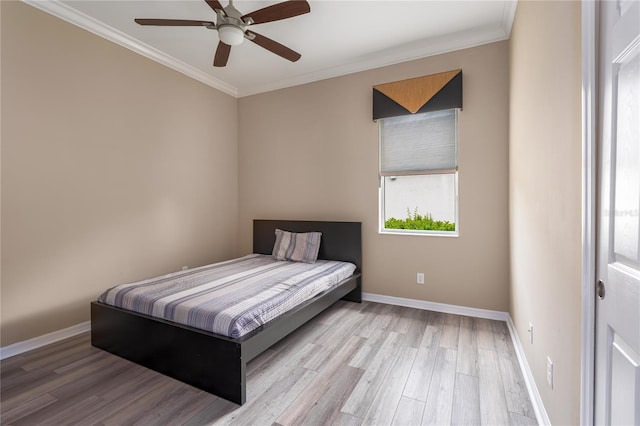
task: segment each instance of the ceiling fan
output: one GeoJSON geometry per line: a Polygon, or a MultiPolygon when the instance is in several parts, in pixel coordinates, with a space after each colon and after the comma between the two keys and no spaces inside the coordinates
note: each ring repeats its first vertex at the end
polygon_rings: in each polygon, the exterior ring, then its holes
{"type": "Polygon", "coordinates": [[[233,0],[229,0],[229,4],[224,8],[218,0],[204,0],[214,11],[217,16],[217,23],[212,21],[165,19],[135,19],[135,22],[141,25],[158,26],[200,26],[212,30],[217,30],[220,39],[215,53],[213,65],[217,67],[223,67],[227,64],[232,46],[241,44],[245,38],[270,51],[290,61],[294,62],[300,59],[301,54],[273,40],[248,29],[252,25],[276,21],[302,15],[310,12],[310,6],[306,0],[290,0],[269,6],[244,15],[233,6],[233,0]]]}

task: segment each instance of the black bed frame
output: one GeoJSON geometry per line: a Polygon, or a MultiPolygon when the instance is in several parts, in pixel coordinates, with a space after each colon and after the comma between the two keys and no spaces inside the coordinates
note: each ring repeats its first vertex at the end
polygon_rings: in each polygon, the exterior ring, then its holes
{"type": "Polygon", "coordinates": [[[92,345],[241,405],[246,401],[246,366],[249,361],[308,321],[340,299],[361,303],[361,273],[362,269],[361,222],[334,222],[254,220],[253,227],[253,253],[271,254],[275,239],[275,228],[295,232],[322,231],[319,259],[342,260],[354,263],[357,268],[353,276],[343,281],[336,287],[323,293],[240,338],[232,338],[111,306],[95,301],[91,303],[91,341],[92,345]]]}

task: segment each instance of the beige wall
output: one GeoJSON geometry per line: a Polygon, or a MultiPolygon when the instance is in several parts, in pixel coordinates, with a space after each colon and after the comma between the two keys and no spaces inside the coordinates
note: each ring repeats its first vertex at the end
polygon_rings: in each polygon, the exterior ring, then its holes
{"type": "Polygon", "coordinates": [[[553,424],[577,424],[579,415],[580,315],[580,11],[578,2],[520,2],[510,40],[237,100],[21,3],[1,2],[1,189],[1,346],[88,321],[88,303],[107,286],[246,253],[251,249],[250,223],[253,217],[363,221],[364,287],[366,292],[511,312],[520,336],[525,338],[529,321],[535,323],[535,344],[524,343],[526,354],[553,424]],[[378,235],[377,125],[371,120],[371,85],[460,68],[464,71],[464,109],[460,114],[460,238],[378,235]],[[555,363],[554,390],[545,385],[545,359],[548,354],[555,363]],[[425,272],[427,285],[415,285],[415,272],[425,272]]]}
{"type": "Polygon", "coordinates": [[[363,221],[364,292],[503,311],[508,309],[508,58],[508,42],[492,44],[240,99],[239,104],[239,175],[240,197],[239,221],[241,253],[251,250],[250,226],[252,218],[280,218],[363,221]],[[378,127],[372,120],[372,85],[445,71],[463,68],[464,109],[459,115],[459,164],[460,234],[459,238],[386,235],[378,235],[378,127]],[[416,272],[424,272],[426,284],[422,286],[415,284],[416,272]]]}
{"type": "Polygon", "coordinates": [[[581,266],[581,19],[579,2],[525,2],[519,2],[510,43],[510,179],[511,291],[510,310],[545,407],[553,424],[579,424],[580,368],[581,266]],[[546,383],[546,356],[551,356],[554,366],[554,385],[552,390],[546,383]],[[534,324],[534,343],[529,345],[527,329],[530,321],[534,324]]]}
{"type": "Polygon", "coordinates": [[[237,100],[145,58],[22,3],[2,1],[2,13],[2,156],[1,160],[2,208],[1,346],[11,344],[89,320],[89,302],[108,286],[180,269],[183,265],[195,266],[230,257],[236,251],[237,207],[237,100]]]}

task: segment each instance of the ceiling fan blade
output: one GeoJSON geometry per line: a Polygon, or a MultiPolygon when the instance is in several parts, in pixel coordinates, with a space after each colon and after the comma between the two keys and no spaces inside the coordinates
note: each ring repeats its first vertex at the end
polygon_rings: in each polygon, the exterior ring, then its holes
{"type": "Polygon", "coordinates": [[[248,18],[252,19],[254,24],[258,24],[270,22],[289,18],[308,13],[310,12],[310,8],[309,3],[305,0],[290,0],[284,2],[269,6],[255,11],[242,16],[242,18],[246,23],[248,18]]]}
{"type": "Polygon", "coordinates": [[[224,9],[220,2],[217,0],[205,0],[205,1],[214,11],[219,10],[221,10],[224,15],[225,14],[224,9]]]}
{"type": "Polygon", "coordinates": [[[231,46],[226,44],[222,42],[219,42],[215,55],[213,65],[216,67],[223,67],[227,64],[231,49],[231,46]]]}
{"type": "Polygon", "coordinates": [[[188,20],[164,19],[135,19],[134,21],[140,25],[163,26],[205,26],[203,27],[211,26],[215,27],[215,23],[210,21],[188,20]]]}
{"type": "Polygon", "coordinates": [[[301,57],[301,54],[273,40],[252,31],[246,31],[250,36],[254,36],[250,40],[260,46],[270,51],[275,54],[280,56],[292,62],[298,61],[301,57]]]}

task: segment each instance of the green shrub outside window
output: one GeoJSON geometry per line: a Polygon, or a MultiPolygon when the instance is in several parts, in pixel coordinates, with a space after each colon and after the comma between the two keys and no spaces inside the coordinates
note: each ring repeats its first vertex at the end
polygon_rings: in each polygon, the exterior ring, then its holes
{"type": "Polygon", "coordinates": [[[407,218],[405,219],[390,218],[385,221],[385,229],[423,230],[440,231],[456,231],[456,224],[448,221],[434,220],[430,214],[420,215],[416,210],[412,213],[407,210],[407,218]]]}

